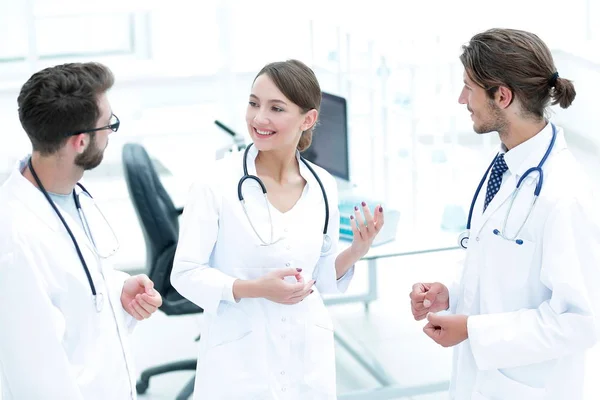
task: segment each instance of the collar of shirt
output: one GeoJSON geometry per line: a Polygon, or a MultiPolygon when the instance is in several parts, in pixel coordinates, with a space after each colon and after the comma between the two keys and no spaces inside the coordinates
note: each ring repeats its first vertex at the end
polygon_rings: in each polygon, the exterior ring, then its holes
{"type": "Polygon", "coordinates": [[[552,138],[552,123],[547,123],[545,127],[537,134],[528,140],[520,144],[507,152],[503,144],[499,152],[504,153],[504,158],[511,174],[514,174],[518,180],[528,169],[537,166],[547,150],[552,138]]]}

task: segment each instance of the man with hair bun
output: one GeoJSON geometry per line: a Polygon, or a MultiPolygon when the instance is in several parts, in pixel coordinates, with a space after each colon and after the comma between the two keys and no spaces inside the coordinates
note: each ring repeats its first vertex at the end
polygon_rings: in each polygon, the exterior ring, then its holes
{"type": "Polygon", "coordinates": [[[428,319],[423,331],[437,343],[445,347],[455,346],[450,395],[451,399],[574,400],[583,399],[585,352],[597,342],[599,330],[600,280],[600,227],[597,202],[592,199],[591,184],[567,147],[562,129],[550,122],[546,112],[550,104],[568,108],[576,95],[573,82],[560,76],[547,46],[533,33],[510,29],[491,29],[476,35],[464,46],[460,59],[464,67],[464,86],[458,100],[470,110],[474,131],[480,134],[499,132],[501,145],[479,184],[472,201],[466,231],[459,238],[460,245],[467,250],[460,282],[448,287],[439,282],[415,284],[410,295],[413,314],[416,320],[428,319]]]}

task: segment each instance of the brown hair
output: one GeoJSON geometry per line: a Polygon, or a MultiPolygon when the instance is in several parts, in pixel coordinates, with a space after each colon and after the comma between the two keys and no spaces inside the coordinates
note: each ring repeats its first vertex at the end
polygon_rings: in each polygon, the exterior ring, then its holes
{"type": "Polygon", "coordinates": [[[22,126],[32,143],[33,150],[38,151],[44,155],[49,155],[58,151],[68,139],[67,133],[94,128],[100,116],[100,110],[98,104],[98,97],[110,89],[114,83],[114,77],[111,71],[104,65],[97,63],[69,63],[44,69],[34,74],[22,87],[17,101],[19,116],[22,126]]]}
{"type": "MultiPolygon", "coordinates": [[[[305,113],[313,109],[319,110],[322,96],[319,83],[314,73],[310,68],[300,61],[296,60],[288,60],[283,62],[276,62],[268,64],[262,68],[255,78],[265,74],[271,79],[276,86],[284,95],[288,99],[301,108],[302,112],[305,113]]],[[[303,132],[297,146],[298,150],[302,152],[310,147],[312,139],[314,125],[303,132]]]]}
{"type": "Polygon", "coordinates": [[[563,108],[569,107],[572,103],[576,94],[573,83],[569,80],[559,77],[550,51],[544,42],[535,34],[519,30],[509,29],[491,29],[476,35],[471,38],[470,42],[462,47],[463,52],[460,59],[470,79],[485,89],[489,97],[493,97],[499,86],[506,86],[513,92],[513,96],[519,100],[525,114],[532,115],[540,119],[544,117],[544,112],[551,100],[553,105],[558,104],[563,108]]]}

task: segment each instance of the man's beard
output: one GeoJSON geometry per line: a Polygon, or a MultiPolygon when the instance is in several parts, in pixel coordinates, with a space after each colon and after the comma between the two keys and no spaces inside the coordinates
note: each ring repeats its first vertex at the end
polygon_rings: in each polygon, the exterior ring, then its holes
{"type": "Polygon", "coordinates": [[[104,151],[99,148],[96,141],[96,136],[94,135],[91,139],[91,143],[82,154],[80,154],[75,158],[74,163],[85,170],[90,170],[95,168],[100,165],[103,159],[104,151]]]}
{"type": "Polygon", "coordinates": [[[495,131],[501,133],[504,131],[508,124],[501,110],[491,99],[488,103],[487,113],[488,119],[482,122],[478,125],[474,125],[473,129],[476,133],[481,134],[487,133],[495,131]]]}

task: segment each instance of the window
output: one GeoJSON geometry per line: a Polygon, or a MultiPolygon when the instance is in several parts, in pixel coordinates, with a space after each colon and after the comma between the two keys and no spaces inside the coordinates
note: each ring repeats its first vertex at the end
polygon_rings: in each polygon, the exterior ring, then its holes
{"type": "Polygon", "coordinates": [[[28,36],[27,25],[24,21],[25,10],[24,3],[17,0],[5,0],[0,3],[0,39],[0,63],[5,63],[25,60],[27,56],[28,42],[28,36]],[[11,40],[4,39],[9,37],[11,40]]]}

